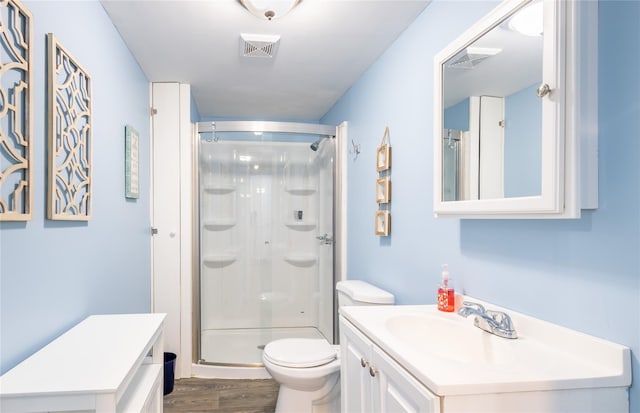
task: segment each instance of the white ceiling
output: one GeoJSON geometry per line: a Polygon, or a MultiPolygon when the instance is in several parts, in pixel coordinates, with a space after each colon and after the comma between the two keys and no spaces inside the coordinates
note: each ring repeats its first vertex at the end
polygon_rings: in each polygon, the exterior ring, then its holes
{"type": "Polygon", "coordinates": [[[236,0],[185,1],[181,0],[100,0],[103,6],[150,81],[155,82],[180,82],[189,83],[201,117],[212,117],[271,120],[319,120],[361,75],[426,7],[430,0],[303,0],[296,9],[281,19],[269,21],[253,16],[236,0]],[[281,35],[279,47],[274,58],[243,58],[240,52],[240,33],[281,35]]]}

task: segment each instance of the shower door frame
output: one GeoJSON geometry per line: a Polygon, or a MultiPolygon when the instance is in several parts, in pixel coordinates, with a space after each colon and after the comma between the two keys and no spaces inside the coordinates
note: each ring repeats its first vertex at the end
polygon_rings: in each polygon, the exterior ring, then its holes
{"type": "Polygon", "coordinates": [[[334,234],[332,279],[333,285],[333,315],[332,313],[334,342],[337,343],[338,338],[336,334],[337,324],[337,308],[335,286],[341,276],[344,260],[342,256],[343,248],[339,248],[339,243],[346,241],[346,230],[343,226],[343,221],[337,213],[337,208],[342,208],[345,204],[344,184],[341,180],[339,173],[343,167],[342,158],[340,154],[340,148],[344,146],[340,139],[339,128],[346,130],[346,125],[336,126],[331,125],[288,122],[258,121],[213,121],[209,122],[197,122],[194,135],[193,192],[193,243],[192,306],[192,338],[197,338],[192,341],[192,363],[197,364],[215,366],[246,368],[264,368],[253,363],[235,363],[231,364],[211,362],[207,362],[201,359],[201,307],[200,284],[201,271],[200,258],[200,215],[199,211],[200,195],[199,161],[200,157],[200,133],[221,132],[259,132],[309,134],[325,136],[336,140],[334,146],[333,189],[333,234],[334,234]]]}

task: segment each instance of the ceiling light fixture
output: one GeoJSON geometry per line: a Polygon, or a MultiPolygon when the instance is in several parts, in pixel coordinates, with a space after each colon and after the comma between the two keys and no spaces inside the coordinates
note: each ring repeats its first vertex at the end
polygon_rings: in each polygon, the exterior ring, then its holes
{"type": "Polygon", "coordinates": [[[281,18],[287,14],[303,0],[239,0],[240,3],[250,12],[257,17],[269,20],[281,18]]]}

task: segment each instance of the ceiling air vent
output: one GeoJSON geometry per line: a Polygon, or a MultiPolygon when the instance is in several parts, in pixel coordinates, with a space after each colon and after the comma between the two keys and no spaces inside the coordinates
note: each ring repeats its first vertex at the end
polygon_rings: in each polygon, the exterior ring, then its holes
{"type": "Polygon", "coordinates": [[[279,35],[269,35],[249,34],[243,33],[240,35],[241,39],[241,53],[243,57],[273,58],[278,48],[280,37],[279,35]]]}
{"type": "Polygon", "coordinates": [[[484,60],[501,52],[503,50],[496,48],[467,47],[467,48],[457,55],[452,58],[452,61],[447,63],[447,66],[454,69],[473,69],[484,60]]]}

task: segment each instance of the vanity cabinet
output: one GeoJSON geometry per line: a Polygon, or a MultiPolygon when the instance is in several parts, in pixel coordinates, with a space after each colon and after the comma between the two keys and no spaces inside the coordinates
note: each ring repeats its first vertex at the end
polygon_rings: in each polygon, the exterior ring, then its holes
{"type": "Polygon", "coordinates": [[[425,413],[440,412],[440,398],[431,392],[414,378],[403,368],[346,320],[340,317],[340,334],[342,365],[341,370],[341,383],[342,411],[346,413],[397,412],[420,412],[425,413]]]}
{"type": "Polygon", "coordinates": [[[90,316],[0,377],[0,411],[17,413],[22,412],[47,412],[76,411],[106,413],[163,412],[163,325],[166,314],[120,314],[90,316]]]}
{"type": "MultiPolygon", "coordinates": [[[[629,348],[511,311],[509,315],[517,327],[519,339],[511,340],[492,335],[474,326],[472,321],[454,314],[440,312],[435,305],[402,306],[345,306],[340,309],[341,383],[342,411],[347,413],[394,412],[481,413],[543,412],[618,413],[629,412],[629,387],[631,383],[631,360],[629,348]]],[[[497,311],[507,311],[499,307],[492,307],[497,311]]]]}

